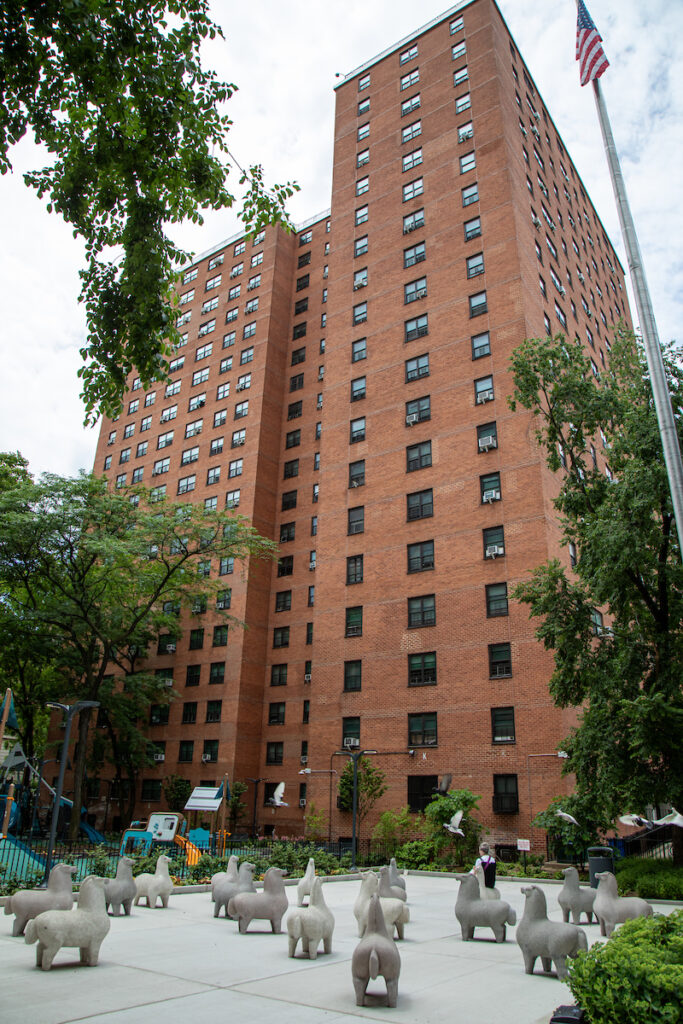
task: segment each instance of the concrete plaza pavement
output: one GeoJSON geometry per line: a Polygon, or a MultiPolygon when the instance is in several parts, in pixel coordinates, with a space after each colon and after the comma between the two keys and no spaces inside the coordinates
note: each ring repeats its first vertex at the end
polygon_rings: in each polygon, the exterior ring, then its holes
{"type": "MultiPolygon", "coordinates": [[[[508,929],[506,943],[496,944],[489,929],[476,930],[474,942],[462,942],[454,911],[458,882],[453,878],[411,874],[406,879],[411,920],[399,945],[402,964],[397,1008],[383,1006],[384,982],[380,977],[368,987],[370,1006],[356,1007],[349,962],[358,940],[352,909],[360,884],[356,879],[325,882],[324,896],[336,919],[332,955],[319,954],[315,961],[287,956],[287,934],[272,935],[268,922],[254,921],[246,935],[239,935],[236,921],[214,919],[210,893],[172,894],[168,910],[134,907],[131,917],[111,918],[111,930],[102,946],[98,968],[79,967],[77,949],[60,950],[49,973],[35,968],[35,948],[10,935],[12,918],[7,918],[0,939],[2,974],[0,1017],[4,1024],[149,1024],[150,1020],[167,1023],[211,1024],[225,1019],[243,1024],[347,1024],[351,1018],[377,1019],[395,1024],[479,1024],[547,1024],[556,1006],[573,1002],[569,988],[552,976],[526,976],[513,927],[508,929]]],[[[498,881],[501,894],[522,916],[524,898],[520,881],[498,881]]],[[[561,920],[556,885],[542,883],[551,919],[561,920]]],[[[598,925],[584,926],[590,944],[600,940],[598,925]]],[[[287,887],[290,906],[296,905],[296,888],[287,887]]]]}

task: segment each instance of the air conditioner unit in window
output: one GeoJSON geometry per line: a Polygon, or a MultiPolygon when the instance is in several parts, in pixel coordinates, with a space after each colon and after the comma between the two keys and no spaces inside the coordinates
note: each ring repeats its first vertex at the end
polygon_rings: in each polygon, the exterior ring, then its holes
{"type": "Polygon", "coordinates": [[[316,569],[316,563],[315,561],[311,561],[310,563],[309,561],[309,571],[312,571],[316,569]]]}
{"type": "Polygon", "coordinates": [[[300,808],[305,808],[307,803],[306,798],[300,798],[299,800],[299,804],[300,808]]]}
{"type": "Polygon", "coordinates": [[[424,288],[416,291],[415,295],[416,299],[420,299],[426,297],[427,295],[427,290],[428,289],[424,288]]]}
{"type": "Polygon", "coordinates": [[[300,760],[301,765],[306,765],[308,761],[308,756],[306,755],[301,755],[300,760]]]}
{"type": "Polygon", "coordinates": [[[409,224],[404,226],[403,231],[404,236],[405,234],[410,233],[416,229],[418,225],[416,224],[409,224]]]}
{"type": "Polygon", "coordinates": [[[589,309],[587,310],[586,311],[586,315],[588,318],[592,318],[592,313],[590,309],[589,309]]]}
{"type": "Polygon", "coordinates": [[[520,129],[522,133],[526,138],[528,133],[526,129],[524,126],[520,125],[520,129]]]}
{"type": "Polygon", "coordinates": [[[110,446],[114,445],[115,441],[115,438],[108,440],[107,445],[110,446]]]}
{"type": "MultiPolygon", "coordinates": [[[[166,653],[175,653],[176,651],[176,644],[174,643],[172,644],[167,644],[166,647],[166,653]]],[[[173,684],[168,682],[167,680],[167,685],[171,685],[173,684]]]]}
{"type": "Polygon", "coordinates": [[[479,449],[483,451],[487,451],[492,448],[497,448],[497,438],[493,435],[487,435],[478,439],[478,445],[479,449]]]}
{"type": "Polygon", "coordinates": [[[584,276],[580,271],[578,274],[578,278],[581,283],[583,283],[585,282],[585,278],[584,276]]]}
{"type": "Polygon", "coordinates": [[[476,399],[476,404],[483,404],[494,399],[494,394],[493,389],[488,389],[477,394],[476,399]]]}
{"type": "Polygon", "coordinates": [[[362,281],[358,281],[360,282],[355,282],[353,286],[353,290],[355,291],[365,287],[367,283],[368,282],[362,281]]]}
{"type": "Polygon", "coordinates": [[[196,404],[196,408],[200,408],[202,407],[206,404],[206,400],[204,399],[199,399],[196,404]]]}
{"type": "Polygon", "coordinates": [[[310,683],[313,676],[309,673],[304,675],[304,682],[306,683],[310,683]]]}
{"type": "Polygon", "coordinates": [[[234,441],[234,446],[236,447],[245,445],[246,439],[247,438],[239,438],[234,441]]]}
{"type": "Polygon", "coordinates": [[[490,503],[494,501],[500,500],[500,492],[495,489],[492,489],[483,491],[482,500],[485,503],[490,503]]]}
{"type": "Polygon", "coordinates": [[[253,290],[258,287],[258,285],[252,283],[247,286],[247,290],[249,291],[253,290]]]}
{"type": "Polygon", "coordinates": [[[536,139],[540,141],[540,134],[535,126],[532,126],[532,132],[536,139]]]}
{"type": "Polygon", "coordinates": [[[541,222],[538,216],[534,215],[533,217],[532,215],[532,221],[533,225],[537,228],[541,228],[541,222]]]}
{"type": "Polygon", "coordinates": [[[360,744],[359,739],[355,737],[349,736],[345,736],[343,739],[343,746],[348,749],[353,748],[358,748],[360,744]]]}
{"type": "Polygon", "coordinates": [[[566,294],[566,289],[564,288],[565,287],[560,285],[559,287],[559,291],[562,296],[565,296],[566,294]]]}
{"type": "Polygon", "coordinates": [[[231,501],[226,501],[226,503],[225,507],[228,509],[232,509],[238,507],[239,503],[239,501],[235,500],[229,500],[231,501]]]}
{"type": "Polygon", "coordinates": [[[238,384],[236,388],[237,391],[241,391],[245,390],[247,386],[244,382],[238,384]]]}
{"type": "Polygon", "coordinates": [[[359,480],[353,480],[350,485],[352,488],[356,488],[361,485],[359,480]]]}
{"type": "Polygon", "coordinates": [[[419,418],[418,414],[414,413],[415,414],[410,414],[406,416],[406,425],[411,426],[418,422],[419,418]]]}
{"type": "Polygon", "coordinates": [[[486,547],[485,556],[487,558],[493,558],[504,555],[504,547],[501,545],[490,545],[486,547]]]}
{"type": "Polygon", "coordinates": [[[362,635],[362,627],[359,625],[349,625],[346,629],[346,637],[358,636],[362,635]]]}
{"type": "Polygon", "coordinates": [[[324,369],[320,369],[318,375],[318,380],[323,380],[324,378],[324,369]]]}
{"type": "Polygon", "coordinates": [[[316,409],[320,410],[323,408],[323,404],[322,401],[318,401],[316,405],[316,409]]]}
{"type": "Polygon", "coordinates": [[[534,109],[533,113],[536,120],[540,120],[540,114],[536,111],[534,109]]]}
{"type": "Polygon", "coordinates": [[[201,757],[202,764],[203,763],[207,763],[211,762],[212,758],[210,754],[208,753],[203,753],[201,757]]]}
{"type": "Polygon", "coordinates": [[[164,762],[165,760],[165,754],[163,753],[156,753],[152,756],[154,756],[154,761],[157,762],[164,762]]]}

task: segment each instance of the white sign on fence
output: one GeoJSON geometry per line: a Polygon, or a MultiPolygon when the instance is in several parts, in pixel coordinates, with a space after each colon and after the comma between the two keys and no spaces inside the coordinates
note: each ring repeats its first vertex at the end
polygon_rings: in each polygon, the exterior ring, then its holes
{"type": "Polygon", "coordinates": [[[517,847],[518,851],[523,851],[527,852],[531,850],[531,844],[530,840],[518,838],[517,841],[517,847]]]}

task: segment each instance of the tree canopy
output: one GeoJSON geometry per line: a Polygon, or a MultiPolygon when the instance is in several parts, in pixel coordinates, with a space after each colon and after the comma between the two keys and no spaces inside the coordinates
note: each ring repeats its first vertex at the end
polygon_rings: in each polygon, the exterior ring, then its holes
{"type": "MultiPolygon", "coordinates": [[[[386,776],[384,772],[373,764],[370,757],[360,756],[357,767],[357,812],[359,824],[364,821],[376,803],[387,790],[386,776]]],[[[340,808],[345,811],[351,811],[353,800],[353,764],[350,760],[339,776],[338,791],[340,802],[340,808]]]]}
{"type": "MultiPolygon", "coordinates": [[[[596,822],[626,812],[643,813],[647,805],[670,803],[680,807],[683,799],[683,699],[680,676],[683,659],[683,569],[647,368],[640,346],[631,333],[618,329],[605,368],[597,371],[580,342],[559,337],[525,341],[512,356],[515,389],[511,408],[521,405],[536,414],[537,441],[545,449],[547,464],[560,478],[556,502],[564,543],[571,546],[571,571],[556,558],[537,568],[530,578],[514,592],[540,621],[536,632],[556,661],[549,688],[558,707],[580,706],[579,725],[562,744],[569,755],[564,770],[576,773],[578,798],[591,801],[596,822]]],[[[679,359],[669,352],[664,355],[678,432],[683,435],[683,373],[679,359]]]]}
{"type": "MultiPolygon", "coordinates": [[[[273,553],[273,545],[259,536],[243,519],[226,512],[212,512],[196,505],[158,502],[144,488],[110,492],[105,481],[84,474],[74,479],[45,475],[40,483],[24,482],[0,494],[0,604],[2,624],[12,638],[10,657],[4,654],[2,664],[16,686],[17,713],[25,735],[47,699],[99,701],[100,721],[111,741],[109,757],[132,776],[148,759],[151,751],[136,727],[140,717],[147,714],[150,700],[167,703],[171,695],[164,679],[145,670],[145,656],[159,645],[179,638],[184,625],[201,626],[204,613],[229,621],[230,594],[216,572],[218,558],[233,557],[236,561],[273,553]],[[12,667],[22,658],[31,664],[30,687],[12,667]]],[[[79,715],[79,742],[76,755],[74,806],[81,807],[81,789],[88,748],[89,710],[79,715]]],[[[93,755],[103,756],[101,738],[93,755]]]]}
{"type": "MultiPolygon", "coordinates": [[[[201,209],[231,207],[236,199],[226,185],[231,157],[226,146],[230,120],[223,108],[236,89],[200,66],[201,42],[223,34],[208,16],[209,0],[46,0],[40,4],[12,2],[0,6],[0,172],[11,171],[11,149],[30,129],[53,159],[51,165],[24,175],[26,183],[48,198],[48,209],[61,215],[85,243],[87,263],[80,276],[89,329],[80,367],[87,422],[94,422],[100,413],[119,414],[128,373],[135,368],[145,386],[167,372],[169,354],[178,338],[172,309],[178,269],[189,257],[168,237],[167,226],[189,219],[201,224],[201,209]]],[[[288,183],[266,188],[260,165],[239,170],[239,184],[248,186],[240,214],[248,230],[257,231],[267,223],[288,222],[283,206],[298,186],[288,183]]]]}

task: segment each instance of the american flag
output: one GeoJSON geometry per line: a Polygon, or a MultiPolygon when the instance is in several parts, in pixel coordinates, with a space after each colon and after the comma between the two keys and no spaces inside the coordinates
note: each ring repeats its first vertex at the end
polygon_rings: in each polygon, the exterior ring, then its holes
{"type": "Polygon", "coordinates": [[[582,0],[578,0],[577,34],[576,47],[576,58],[580,63],[580,83],[582,87],[592,80],[599,78],[607,68],[609,64],[602,47],[602,39],[595,26],[582,0]]]}

